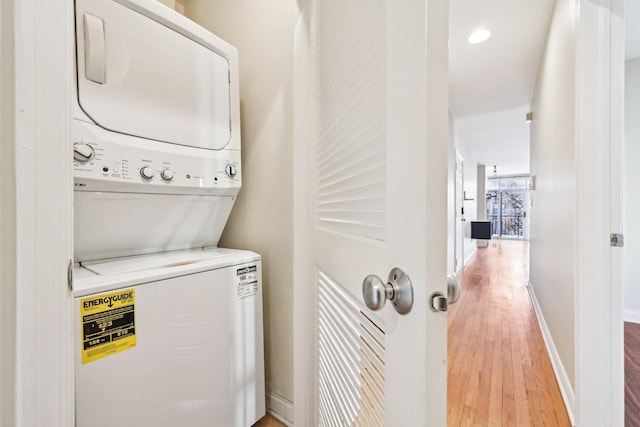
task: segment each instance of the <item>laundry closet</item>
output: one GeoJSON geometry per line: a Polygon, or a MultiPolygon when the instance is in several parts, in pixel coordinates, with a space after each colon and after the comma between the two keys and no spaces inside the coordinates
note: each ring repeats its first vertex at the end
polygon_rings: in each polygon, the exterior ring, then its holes
{"type": "Polygon", "coordinates": [[[238,57],[237,49],[184,17],[152,0],[75,0],[76,82],[71,129],[73,154],[74,214],[73,318],[76,426],[250,426],[265,414],[264,354],[262,312],[262,268],[260,255],[250,251],[218,248],[218,244],[242,184],[238,57]],[[107,415],[117,408],[118,420],[107,415]]]}

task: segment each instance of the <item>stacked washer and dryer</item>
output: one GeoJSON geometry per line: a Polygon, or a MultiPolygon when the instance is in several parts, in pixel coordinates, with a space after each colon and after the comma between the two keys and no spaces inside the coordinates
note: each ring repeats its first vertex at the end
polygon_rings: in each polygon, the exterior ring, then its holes
{"type": "Polygon", "coordinates": [[[80,427],[115,426],[250,426],[265,414],[262,314],[261,260],[254,252],[217,248],[218,242],[241,185],[240,137],[237,52],[232,46],[180,15],[153,0],[76,0],[77,98],[72,125],[74,160],[74,309],[76,425],[80,427]]]}

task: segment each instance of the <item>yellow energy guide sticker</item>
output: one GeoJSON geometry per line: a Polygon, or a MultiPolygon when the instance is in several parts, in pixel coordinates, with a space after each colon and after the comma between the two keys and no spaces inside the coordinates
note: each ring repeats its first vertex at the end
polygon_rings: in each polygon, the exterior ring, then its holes
{"type": "Polygon", "coordinates": [[[135,289],[127,289],[111,293],[85,298],[80,301],[80,309],[82,325],[82,363],[85,364],[115,354],[136,346],[135,325],[135,289]]]}

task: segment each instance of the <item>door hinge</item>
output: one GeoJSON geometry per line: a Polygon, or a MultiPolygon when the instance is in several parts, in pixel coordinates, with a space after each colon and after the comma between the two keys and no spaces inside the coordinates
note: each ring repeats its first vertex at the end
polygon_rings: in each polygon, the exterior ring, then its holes
{"type": "Polygon", "coordinates": [[[624,235],[620,233],[614,233],[610,234],[610,246],[613,247],[623,247],[624,245],[624,235]]]}
{"type": "Polygon", "coordinates": [[[68,287],[71,292],[73,289],[73,261],[71,258],[68,265],[67,277],[68,283],[68,287]]]}

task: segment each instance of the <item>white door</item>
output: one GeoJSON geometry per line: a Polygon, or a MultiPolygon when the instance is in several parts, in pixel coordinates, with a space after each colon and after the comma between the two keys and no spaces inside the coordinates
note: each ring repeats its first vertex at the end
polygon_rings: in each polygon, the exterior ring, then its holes
{"type": "Polygon", "coordinates": [[[307,1],[297,28],[296,77],[296,178],[300,180],[296,192],[296,223],[294,364],[295,426],[324,426],[446,426],[446,313],[430,310],[431,294],[446,290],[448,113],[447,108],[447,1],[404,0],[400,1],[361,0],[349,1],[307,1]],[[389,301],[380,311],[372,311],[363,304],[363,278],[374,273],[385,282],[392,268],[401,268],[412,280],[414,302],[409,314],[399,314],[389,301]]]}
{"type": "Polygon", "coordinates": [[[455,261],[455,272],[458,273],[464,266],[464,240],[465,242],[464,231],[465,220],[464,211],[464,176],[463,159],[458,151],[456,149],[455,189],[455,261]]]}

